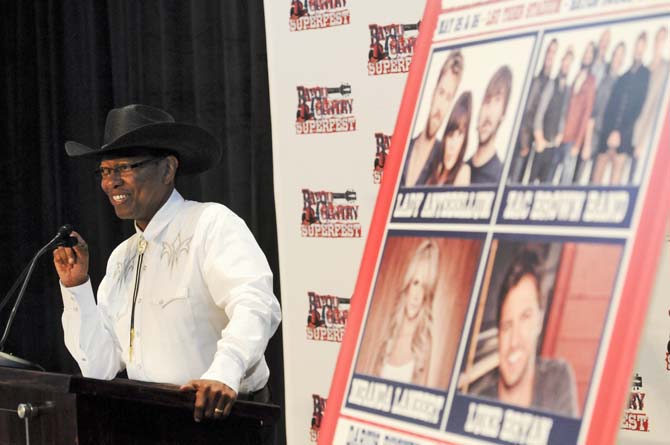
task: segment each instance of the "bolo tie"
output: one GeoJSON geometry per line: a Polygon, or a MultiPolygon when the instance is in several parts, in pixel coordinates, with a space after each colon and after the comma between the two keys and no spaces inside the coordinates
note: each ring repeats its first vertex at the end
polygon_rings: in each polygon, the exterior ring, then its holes
{"type": "Polygon", "coordinates": [[[134,330],[135,311],[139,290],[141,269],[142,271],[143,256],[146,250],[147,242],[141,235],[137,246],[138,256],[135,279],[132,303],[130,326],[129,345],[129,361],[132,362],[133,360],[135,329],[134,330]]]}

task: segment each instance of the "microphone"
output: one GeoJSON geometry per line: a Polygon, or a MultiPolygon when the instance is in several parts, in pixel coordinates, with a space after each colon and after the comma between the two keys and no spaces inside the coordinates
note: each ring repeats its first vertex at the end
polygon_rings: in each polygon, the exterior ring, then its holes
{"type": "Polygon", "coordinates": [[[23,283],[13,306],[0,342],[0,366],[45,371],[41,366],[3,352],[5,344],[19,306],[25,293],[26,288],[38,259],[46,252],[60,246],[69,247],[75,246],[78,242],[77,238],[69,235],[73,230],[72,225],[66,224],[60,227],[56,235],[45,245],[37,252],[23,271],[0,303],[0,311],[5,306],[20,283],[23,283]]]}
{"type": "Polygon", "coordinates": [[[62,226],[58,229],[57,236],[61,236],[62,237],[68,235],[73,231],[73,227],[69,224],[66,224],[62,226]]]}
{"type": "Polygon", "coordinates": [[[69,235],[74,230],[70,224],[66,224],[60,227],[56,235],[47,245],[46,251],[47,250],[62,246],[63,247],[71,247],[75,246],[78,242],[77,238],[69,235]]]}

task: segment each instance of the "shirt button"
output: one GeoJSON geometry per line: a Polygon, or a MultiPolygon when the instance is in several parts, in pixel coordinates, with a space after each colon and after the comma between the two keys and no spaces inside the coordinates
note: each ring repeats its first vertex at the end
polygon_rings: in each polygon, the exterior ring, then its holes
{"type": "Polygon", "coordinates": [[[158,302],[159,304],[163,304],[163,300],[161,298],[158,302]]]}
{"type": "Polygon", "coordinates": [[[81,360],[82,362],[86,362],[87,361],[85,357],[82,357],[81,360]]]}

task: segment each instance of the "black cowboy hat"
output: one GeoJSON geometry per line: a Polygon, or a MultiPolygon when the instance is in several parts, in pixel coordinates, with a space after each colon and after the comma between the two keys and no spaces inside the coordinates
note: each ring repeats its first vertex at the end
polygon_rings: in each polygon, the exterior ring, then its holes
{"type": "Polygon", "coordinates": [[[179,160],[178,172],[185,174],[201,173],[219,163],[221,156],[221,148],[216,138],[204,129],[193,125],[177,123],[170,114],[160,109],[146,105],[135,104],[111,110],[107,116],[102,147],[96,150],[75,141],[66,141],[65,146],[67,154],[73,158],[98,159],[106,155],[132,156],[133,149],[144,150],[155,150],[173,153],[179,160]]]}

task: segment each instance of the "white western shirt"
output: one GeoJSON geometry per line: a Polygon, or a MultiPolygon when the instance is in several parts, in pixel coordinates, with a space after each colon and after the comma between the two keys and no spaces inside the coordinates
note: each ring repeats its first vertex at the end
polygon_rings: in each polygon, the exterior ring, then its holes
{"type": "Polygon", "coordinates": [[[112,379],[126,367],[129,378],[136,380],[180,384],[192,379],[211,379],[221,381],[237,392],[251,392],[262,388],[268,380],[269,371],[263,355],[268,341],[278,326],[281,316],[280,309],[272,289],[272,274],[264,255],[243,221],[222,204],[187,201],[175,190],[143,231],[136,227],[136,233],[117,247],[109,258],[105,275],[98,290],[96,306],[90,281],[75,287],[61,287],[64,304],[62,320],[66,346],[79,365],[84,376],[103,379],[112,379]],[[133,351],[130,358],[130,328],[134,294],[136,286],[133,351]],[[142,240],[146,241],[139,272],[137,268],[142,240]]]}

